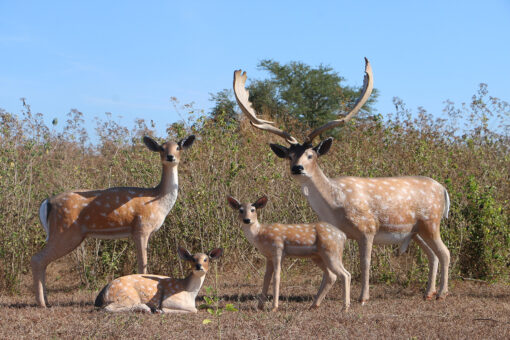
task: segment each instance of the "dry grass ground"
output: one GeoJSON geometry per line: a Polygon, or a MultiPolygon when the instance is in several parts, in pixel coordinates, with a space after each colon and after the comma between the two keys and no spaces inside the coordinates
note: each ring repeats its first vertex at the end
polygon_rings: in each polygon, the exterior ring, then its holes
{"type": "MultiPolygon", "coordinates": [[[[282,283],[282,299],[279,312],[257,311],[255,295],[261,290],[262,275],[253,275],[247,270],[224,270],[217,278],[218,295],[222,298],[222,303],[232,303],[238,308],[239,312],[227,312],[220,317],[221,337],[228,339],[288,338],[293,339],[374,338],[419,339],[440,338],[510,339],[510,286],[501,284],[491,285],[482,283],[451,281],[449,297],[444,301],[422,301],[422,287],[415,286],[404,288],[396,284],[376,284],[371,287],[371,300],[368,305],[362,306],[355,301],[360,291],[360,284],[354,280],[352,287],[352,306],[348,313],[341,312],[341,283],[337,282],[320,308],[310,312],[308,308],[320,282],[320,275],[315,268],[297,265],[291,270],[284,272],[282,283]]],[[[59,265],[50,267],[49,280],[49,300],[53,307],[46,309],[37,308],[29,288],[30,280],[25,278],[20,296],[0,296],[0,339],[91,338],[149,338],[153,339],[204,338],[219,338],[218,322],[203,310],[193,315],[178,315],[110,314],[94,309],[93,304],[97,291],[80,289],[76,273],[71,273],[59,265]],[[205,325],[201,322],[207,318],[213,319],[212,323],[205,325]]],[[[212,272],[207,278],[204,286],[215,286],[215,277],[212,272]]]]}

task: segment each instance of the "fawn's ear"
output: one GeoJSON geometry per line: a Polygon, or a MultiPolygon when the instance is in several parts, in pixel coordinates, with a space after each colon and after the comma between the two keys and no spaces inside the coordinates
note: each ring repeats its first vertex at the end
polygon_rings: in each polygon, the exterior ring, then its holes
{"type": "Polygon", "coordinates": [[[182,247],[179,247],[178,250],[178,254],[181,259],[188,261],[192,261],[193,259],[193,257],[188,250],[182,247]]]}
{"type": "Polygon", "coordinates": [[[192,146],[192,145],[195,140],[195,135],[191,135],[179,141],[178,144],[181,149],[186,149],[192,146]]]}
{"type": "Polygon", "coordinates": [[[275,154],[280,158],[288,158],[289,148],[283,146],[278,144],[270,144],[270,147],[275,154]]]}
{"type": "Polygon", "coordinates": [[[144,144],[145,144],[148,149],[155,152],[159,152],[163,150],[162,146],[149,136],[144,136],[143,139],[144,144]]]}
{"type": "Polygon", "coordinates": [[[256,202],[252,204],[256,209],[259,209],[264,208],[268,201],[268,200],[267,196],[264,195],[263,197],[259,198],[256,202]]]}
{"type": "Polygon", "coordinates": [[[318,156],[321,156],[327,153],[329,150],[332,144],[333,138],[331,137],[328,138],[322,141],[315,147],[312,149],[316,152],[318,156]]]}
{"type": "Polygon", "coordinates": [[[241,206],[240,202],[238,201],[233,197],[229,195],[227,196],[227,200],[229,204],[233,209],[238,210],[241,206]]]}
{"type": "Polygon", "coordinates": [[[207,254],[211,260],[213,260],[217,259],[223,255],[223,249],[221,248],[215,248],[207,253],[207,254]]]}

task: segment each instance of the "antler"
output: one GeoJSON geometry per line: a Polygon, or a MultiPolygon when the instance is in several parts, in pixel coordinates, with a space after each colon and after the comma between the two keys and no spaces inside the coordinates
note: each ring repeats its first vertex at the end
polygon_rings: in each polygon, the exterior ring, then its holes
{"type": "Polygon", "coordinates": [[[241,73],[243,70],[236,70],[234,73],[234,78],[233,83],[234,93],[238,104],[242,111],[249,119],[251,124],[256,128],[270,132],[284,138],[290,144],[298,144],[298,141],[288,133],[277,128],[278,127],[273,126],[273,122],[264,120],[257,118],[255,110],[253,108],[252,104],[249,100],[249,91],[245,88],[245,84],[247,77],[246,72],[241,73]]]}
{"type": "Polygon", "coordinates": [[[365,73],[362,92],[351,111],[345,116],[339,119],[331,121],[320,127],[312,131],[305,139],[305,143],[311,143],[314,138],[323,132],[339,125],[346,122],[352,118],[361,108],[366,102],[370,96],[373,89],[373,79],[372,70],[369,62],[367,58],[365,58],[366,65],[365,66],[365,73]]]}

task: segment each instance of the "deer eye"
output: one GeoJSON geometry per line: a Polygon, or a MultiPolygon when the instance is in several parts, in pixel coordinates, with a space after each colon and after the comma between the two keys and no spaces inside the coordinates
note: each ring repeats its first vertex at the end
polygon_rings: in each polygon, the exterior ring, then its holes
{"type": "Polygon", "coordinates": [[[205,261],[203,262],[207,262],[207,258],[203,260],[205,261]]]}
{"type": "Polygon", "coordinates": [[[314,158],[313,157],[312,153],[311,155],[310,153],[307,158],[310,159],[314,158]]]}
{"type": "Polygon", "coordinates": [[[254,212],[256,210],[253,208],[251,208],[251,212],[254,212]]]}
{"type": "Polygon", "coordinates": [[[241,207],[239,210],[240,213],[243,213],[244,211],[243,207],[242,209],[241,207]]]}

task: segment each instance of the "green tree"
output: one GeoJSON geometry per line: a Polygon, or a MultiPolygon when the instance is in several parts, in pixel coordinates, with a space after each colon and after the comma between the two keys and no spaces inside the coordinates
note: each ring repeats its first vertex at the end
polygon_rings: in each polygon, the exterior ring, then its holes
{"type": "Polygon", "coordinates": [[[211,115],[214,118],[222,117],[223,119],[230,120],[236,119],[238,116],[238,112],[236,111],[237,105],[235,100],[233,97],[233,91],[228,89],[224,89],[215,94],[210,94],[210,101],[213,101],[216,105],[212,108],[211,115]]]}

